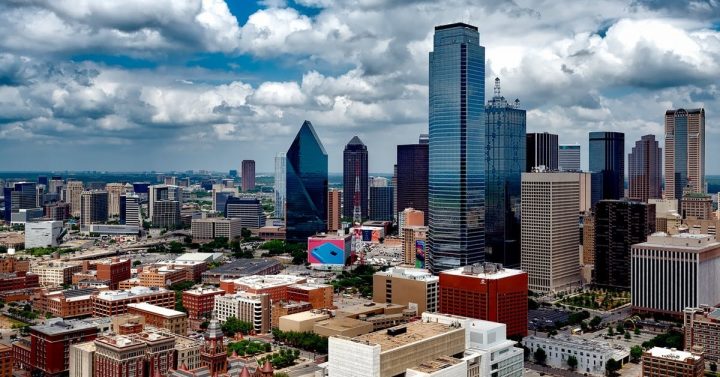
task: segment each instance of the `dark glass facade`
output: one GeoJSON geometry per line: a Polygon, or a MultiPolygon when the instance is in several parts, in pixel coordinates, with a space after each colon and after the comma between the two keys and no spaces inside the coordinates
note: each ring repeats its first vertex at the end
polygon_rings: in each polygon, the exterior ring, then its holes
{"type": "Polygon", "coordinates": [[[593,185],[601,188],[600,199],[620,199],[624,197],[624,177],[625,167],[624,160],[625,156],[624,149],[624,134],[617,132],[590,132],[589,137],[589,171],[600,174],[593,175],[593,185]]]}
{"type": "Polygon", "coordinates": [[[37,192],[36,183],[32,182],[19,182],[3,188],[4,202],[4,218],[7,223],[11,223],[11,214],[21,209],[29,209],[37,207],[37,192]]]}
{"type": "Polygon", "coordinates": [[[655,232],[656,228],[655,211],[655,205],[638,202],[622,200],[600,200],[595,207],[595,217],[594,221],[595,233],[594,284],[603,287],[621,289],[630,289],[631,257],[631,245],[647,241],[647,236],[655,232]]]}
{"type": "Polygon", "coordinates": [[[547,169],[555,171],[558,170],[558,135],[545,132],[546,133],[530,133],[526,135],[526,171],[531,173],[533,168],[543,166],[547,169]]]}
{"type": "Polygon", "coordinates": [[[429,145],[426,143],[419,144],[397,145],[397,188],[396,192],[397,200],[396,210],[400,212],[407,208],[413,208],[424,212],[425,224],[427,226],[428,218],[428,167],[429,145]]]}
{"type": "Polygon", "coordinates": [[[429,199],[428,268],[435,273],[460,266],[483,262],[485,253],[484,238],[484,189],[485,175],[484,141],[485,135],[484,102],[485,48],[479,45],[479,34],[476,27],[460,23],[435,27],[433,51],[429,55],[429,199]]]}
{"type": "Polygon", "coordinates": [[[654,135],[646,135],[641,137],[636,143],[628,157],[629,187],[629,198],[643,202],[647,202],[650,198],[662,198],[662,151],[654,135]]]}
{"type": "Polygon", "coordinates": [[[289,242],[306,242],[308,237],[320,232],[325,232],[327,228],[327,216],[328,162],[328,156],[317,135],[310,121],[305,121],[288,150],[286,157],[286,237],[289,242]]]}
{"type": "Polygon", "coordinates": [[[520,267],[520,222],[521,176],[526,167],[526,111],[508,103],[499,93],[499,80],[496,80],[496,94],[485,108],[486,126],[486,135],[485,230],[486,260],[509,267],[520,267]]]}
{"type": "Polygon", "coordinates": [[[352,219],[354,208],[354,200],[356,181],[360,189],[360,203],[362,219],[368,219],[368,153],[366,145],[355,135],[345,147],[343,154],[343,217],[352,219]]]}
{"type": "Polygon", "coordinates": [[[393,186],[386,186],[384,187],[370,187],[370,220],[379,221],[393,221],[393,186]]]}

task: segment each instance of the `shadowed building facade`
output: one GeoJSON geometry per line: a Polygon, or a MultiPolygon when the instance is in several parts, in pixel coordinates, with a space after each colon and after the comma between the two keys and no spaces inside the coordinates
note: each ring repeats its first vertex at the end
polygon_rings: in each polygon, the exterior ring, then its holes
{"type": "Polygon", "coordinates": [[[367,146],[355,135],[344,148],[343,155],[343,217],[348,218],[353,218],[354,203],[354,199],[356,188],[356,183],[359,187],[361,215],[362,219],[368,219],[368,199],[369,195],[368,182],[368,153],[367,146]]]}

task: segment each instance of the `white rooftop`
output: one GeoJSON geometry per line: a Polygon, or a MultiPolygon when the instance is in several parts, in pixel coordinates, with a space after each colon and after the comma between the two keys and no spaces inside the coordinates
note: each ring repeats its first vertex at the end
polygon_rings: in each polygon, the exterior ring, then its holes
{"type": "Polygon", "coordinates": [[[188,260],[189,261],[209,261],[216,260],[224,255],[221,253],[205,253],[195,252],[193,253],[186,253],[179,256],[176,261],[188,260]]]}
{"type": "Polygon", "coordinates": [[[99,292],[98,297],[99,299],[110,300],[118,300],[125,299],[130,297],[147,295],[168,292],[168,290],[163,288],[153,288],[141,286],[136,286],[138,287],[133,287],[128,290],[123,290],[105,291],[99,292]]]}
{"type": "Polygon", "coordinates": [[[305,280],[305,278],[292,275],[251,275],[233,280],[235,284],[240,284],[255,289],[262,289],[274,287],[299,283],[305,280]]]}
{"type": "Polygon", "coordinates": [[[397,267],[393,267],[385,271],[376,273],[379,275],[398,277],[412,280],[425,281],[438,281],[440,277],[432,275],[428,270],[424,269],[412,268],[397,267]]]}
{"type": "Polygon", "coordinates": [[[700,357],[689,352],[676,350],[677,349],[672,349],[657,347],[655,347],[647,351],[654,357],[679,360],[682,361],[691,358],[697,361],[700,357]]]}
{"type": "Polygon", "coordinates": [[[502,266],[491,263],[486,263],[483,265],[478,265],[466,266],[441,272],[441,274],[445,274],[461,276],[475,277],[479,279],[485,279],[492,280],[505,278],[518,275],[525,274],[525,272],[520,270],[503,268],[502,266]]]}
{"type": "Polygon", "coordinates": [[[150,304],[144,302],[142,303],[134,303],[128,304],[128,308],[136,308],[136,309],[152,313],[157,314],[164,317],[168,317],[185,316],[186,314],[182,312],[150,304]]]}
{"type": "Polygon", "coordinates": [[[655,246],[664,246],[676,248],[691,249],[704,249],[708,247],[720,245],[720,244],[713,235],[690,233],[684,233],[669,235],[663,232],[658,232],[648,235],[647,242],[641,243],[634,246],[650,247],[655,246]]]}

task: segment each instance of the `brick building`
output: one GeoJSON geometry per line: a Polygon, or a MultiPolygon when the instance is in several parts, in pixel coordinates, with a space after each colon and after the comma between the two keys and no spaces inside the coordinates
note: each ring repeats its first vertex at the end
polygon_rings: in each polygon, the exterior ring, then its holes
{"type": "Polygon", "coordinates": [[[9,256],[0,257],[0,273],[26,272],[28,272],[30,268],[30,262],[28,259],[20,260],[13,256],[9,256]]]}
{"type": "Polygon", "coordinates": [[[12,346],[13,368],[17,370],[32,370],[33,363],[31,356],[31,343],[29,339],[25,338],[21,338],[13,342],[12,346]]]}
{"type": "Polygon", "coordinates": [[[30,271],[39,276],[39,285],[45,287],[58,286],[71,283],[73,274],[82,271],[82,266],[78,264],[61,262],[50,262],[46,263],[40,263],[31,266],[30,271]]]}
{"type": "Polygon", "coordinates": [[[288,287],[295,284],[305,283],[307,279],[292,275],[254,275],[240,278],[233,280],[231,285],[225,281],[225,285],[221,280],[221,289],[227,288],[227,293],[232,293],[242,291],[255,294],[268,294],[271,300],[276,301],[288,300],[288,287]]]}
{"type": "Polygon", "coordinates": [[[212,311],[214,307],[214,297],[218,295],[222,295],[226,292],[217,288],[197,288],[188,291],[184,291],[182,295],[182,300],[183,306],[187,310],[189,323],[190,327],[194,329],[198,329],[200,324],[211,317],[212,311]]]}
{"type": "Polygon", "coordinates": [[[0,344],[0,377],[11,377],[13,370],[13,354],[12,349],[9,345],[0,344]]]}
{"type": "Polygon", "coordinates": [[[30,288],[37,288],[39,285],[39,279],[38,275],[32,273],[20,272],[14,272],[12,273],[0,273],[0,292],[23,289],[30,288]]]}
{"type": "Polygon", "coordinates": [[[700,377],[704,376],[704,360],[702,354],[697,354],[665,348],[655,347],[642,354],[642,376],[647,377],[700,377]]]}
{"type": "Polygon", "coordinates": [[[306,283],[301,283],[299,284],[294,284],[287,287],[287,296],[289,301],[300,301],[310,303],[312,309],[326,309],[333,308],[333,286],[328,284],[306,283]]]}
{"type": "Polygon", "coordinates": [[[96,294],[98,290],[94,288],[86,288],[84,289],[77,289],[48,292],[42,292],[38,300],[34,304],[39,311],[51,313],[54,317],[69,318],[88,316],[92,314],[93,305],[92,296],[96,294]]]}
{"type": "Polygon", "coordinates": [[[131,303],[138,303],[143,302],[171,309],[175,308],[175,292],[163,288],[149,287],[135,287],[128,290],[116,291],[104,291],[92,296],[93,312],[93,316],[105,317],[119,314],[123,314],[127,312],[127,305],[131,303]]]}
{"type": "Polygon", "coordinates": [[[157,287],[161,288],[168,287],[174,284],[188,281],[192,281],[193,273],[189,270],[172,268],[168,266],[161,267],[152,267],[145,270],[138,274],[138,277],[140,281],[140,285],[146,287],[157,287]]]}
{"type": "Polygon", "coordinates": [[[695,347],[702,347],[704,358],[715,363],[720,362],[720,309],[708,306],[699,308],[685,308],[684,313],[683,327],[684,333],[684,348],[689,351],[695,347]]]}
{"type": "Polygon", "coordinates": [[[175,334],[182,335],[187,335],[187,314],[179,311],[145,303],[133,303],[127,305],[129,314],[134,314],[144,316],[146,324],[160,328],[163,328],[168,330],[175,334]]]}
{"type": "Polygon", "coordinates": [[[30,369],[38,372],[47,376],[59,376],[67,373],[69,366],[69,349],[72,344],[90,341],[96,338],[98,330],[94,325],[81,321],[71,320],[66,322],[61,318],[55,318],[46,321],[45,325],[30,326],[30,333],[31,340],[30,351],[30,369]]]}
{"type": "Polygon", "coordinates": [[[131,277],[131,259],[121,259],[116,257],[106,261],[98,262],[96,266],[97,275],[96,273],[97,280],[106,281],[110,281],[109,285],[111,289],[117,289],[120,281],[128,279],[131,277]]]}
{"type": "Polygon", "coordinates": [[[509,269],[505,269],[500,265],[489,263],[474,265],[441,272],[439,276],[439,312],[507,324],[507,337],[518,336],[522,337],[527,336],[528,303],[527,299],[528,285],[528,275],[524,271],[509,269]]]}
{"type": "Polygon", "coordinates": [[[192,260],[166,260],[164,261],[159,261],[153,264],[157,267],[165,267],[171,270],[186,270],[190,271],[192,281],[198,282],[201,280],[203,272],[207,271],[208,267],[206,261],[192,260]]]}
{"type": "Polygon", "coordinates": [[[143,377],[145,372],[144,363],[144,356],[145,344],[137,339],[121,336],[109,336],[99,338],[95,340],[95,347],[93,376],[98,377],[143,377]]]}

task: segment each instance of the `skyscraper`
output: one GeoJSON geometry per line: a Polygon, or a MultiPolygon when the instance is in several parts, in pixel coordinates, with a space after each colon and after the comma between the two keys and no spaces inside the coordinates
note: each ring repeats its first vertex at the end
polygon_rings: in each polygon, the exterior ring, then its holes
{"type": "Polygon", "coordinates": [[[105,188],[108,193],[109,202],[108,207],[108,215],[112,217],[120,215],[120,197],[125,191],[125,186],[121,183],[108,183],[105,188]]]}
{"type": "Polygon", "coordinates": [[[602,200],[597,203],[595,210],[594,228],[595,232],[594,247],[594,284],[602,287],[620,289],[630,289],[631,281],[630,276],[631,248],[632,244],[638,244],[646,241],[648,235],[655,232],[655,205],[623,200],[602,200]]]}
{"type": "Polygon", "coordinates": [[[123,224],[133,226],[142,226],[140,206],[140,198],[137,194],[131,193],[127,193],[120,196],[120,223],[123,224]]]}
{"type": "Polygon", "coordinates": [[[275,156],[275,165],[274,188],[275,204],[274,213],[274,217],[280,219],[285,220],[285,209],[286,187],[286,154],[281,152],[275,156]]]}
{"type": "Polygon", "coordinates": [[[484,218],[485,162],[483,154],[485,133],[484,128],[484,96],[485,54],[484,47],[479,45],[479,35],[477,27],[461,23],[435,27],[433,51],[429,55],[429,205],[428,266],[435,273],[443,270],[484,262],[484,218]]]}
{"type": "Polygon", "coordinates": [[[337,189],[331,189],[328,191],[327,204],[327,212],[328,232],[333,232],[341,229],[341,215],[340,211],[341,205],[341,197],[342,191],[337,189]]]}
{"type": "Polygon", "coordinates": [[[563,291],[580,284],[578,246],[579,246],[578,219],[580,188],[579,173],[559,172],[543,172],[539,173],[522,173],[521,270],[528,272],[528,289],[537,292],[554,292],[563,291]]]}
{"type": "Polygon", "coordinates": [[[388,184],[388,180],[383,178],[374,178],[370,190],[370,201],[369,216],[370,220],[381,221],[392,221],[394,217],[393,210],[393,187],[388,184]]]}
{"type": "MultiPolygon", "coordinates": [[[[395,193],[397,197],[397,202],[396,207],[398,212],[401,212],[407,208],[414,208],[428,214],[428,165],[429,143],[420,143],[416,144],[400,145],[397,146],[397,183],[395,193]]],[[[427,215],[424,222],[427,226],[427,215]]]]}
{"type": "Polygon", "coordinates": [[[181,189],[177,186],[167,185],[154,185],[149,187],[149,198],[148,207],[149,217],[153,225],[157,227],[175,228],[179,226],[181,222],[180,212],[182,205],[181,189]]]}
{"type": "Polygon", "coordinates": [[[658,199],[662,198],[662,173],[661,169],[662,163],[662,151],[657,142],[654,135],[646,135],[637,140],[628,157],[629,187],[629,198],[643,202],[647,202],[650,199],[658,199]]]}
{"type": "Polygon", "coordinates": [[[242,191],[250,191],[255,189],[255,160],[243,160],[241,164],[241,169],[242,191]]]}
{"type": "Polygon", "coordinates": [[[558,170],[558,135],[545,132],[541,133],[528,133],[526,136],[526,172],[531,172],[533,168],[543,166],[547,169],[553,171],[558,170]]]}
{"type": "Polygon", "coordinates": [[[82,191],[81,196],[80,205],[81,209],[80,222],[80,227],[83,228],[91,224],[101,224],[107,222],[108,218],[108,209],[109,197],[107,191],[95,190],[88,191],[82,191]]]}
{"type": "Polygon", "coordinates": [[[625,166],[624,161],[625,157],[624,150],[624,133],[616,132],[589,132],[589,170],[597,174],[593,175],[593,179],[598,181],[592,183],[600,190],[599,199],[620,199],[624,197],[624,178],[625,166]]]}
{"type": "Polygon", "coordinates": [[[681,200],[685,187],[689,185],[689,191],[695,193],[705,193],[705,112],[703,108],[697,109],[687,109],[667,110],[665,114],[665,198],[681,200]]]}
{"type": "Polygon", "coordinates": [[[74,217],[80,217],[80,195],[84,189],[83,182],[79,181],[69,181],[66,186],[66,197],[65,201],[71,204],[71,215],[74,217]]]}
{"type": "Polygon", "coordinates": [[[559,170],[564,171],[581,171],[581,149],[580,145],[559,145],[558,154],[558,166],[559,170]]]}
{"type": "Polygon", "coordinates": [[[13,212],[17,212],[21,209],[26,209],[37,208],[37,186],[35,182],[20,182],[12,184],[10,187],[3,187],[4,203],[4,210],[5,222],[9,224],[11,220],[11,215],[13,212]]]}
{"type": "Polygon", "coordinates": [[[368,218],[368,153],[366,145],[355,135],[347,144],[344,149],[343,156],[343,217],[349,218],[353,218],[354,204],[354,200],[356,193],[356,184],[358,185],[359,191],[359,199],[362,219],[368,218]]]}
{"type": "Polygon", "coordinates": [[[326,203],[326,198],[328,186],[328,156],[311,123],[306,120],[302,125],[287,153],[286,170],[286,240],[294,242],[306,242],[308,237],[320,232],[325,232],[327,228],[326,203]]]}
{"type": "Polygon", "coordinates": [[[525,161],[526,135],[526,111],[518,108],[518,99],[510,105],[500,93],[500,79],[496,77],[494,95],[485,108],[486,130],[486,143],[485,232],[486,260],[502,264],[507,267],[520,267],[520,212],[521,176],[526,167],[525,161]]]}

